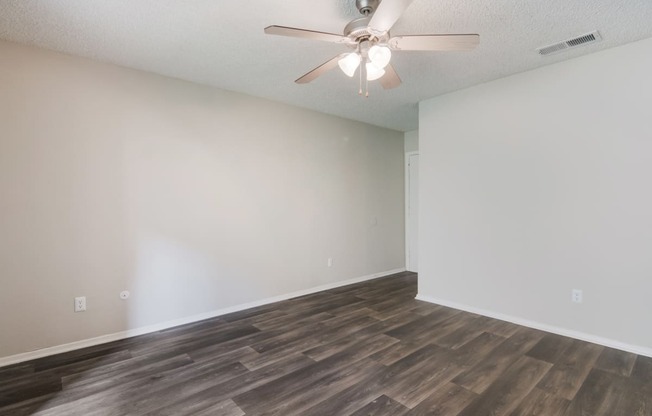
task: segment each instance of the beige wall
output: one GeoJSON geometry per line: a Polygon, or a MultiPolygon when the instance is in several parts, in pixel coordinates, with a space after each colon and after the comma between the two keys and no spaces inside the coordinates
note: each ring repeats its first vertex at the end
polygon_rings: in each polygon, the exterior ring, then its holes
{"type": "Polygon", "coordinates": [[[7,43],[0,43],[0,331],[0,357],[187,317],[305,289],[404,267],[404,212],[403,133],[392,131],[225,91],[7,43]],[[88,312],[73,313],[73,297],[83,295],[88,298],[88,312]],[[129,301],[121,301],[117,295],[125,288],[133,293],[129,301]],[[327,268],[328,258],[333,257],[333,267],[327,268]]]}
{"type": "Polygon", "coordinates": [[[652,125],[649,120],[652,94],[652,38],[488,83],[420,103],[420,296],[548,326],[553,329],[652,355],[652,333],[649,329],[652,312],[652,125]],[[583,289],[584,303],[571,303],[571,289],[583,289]]]}

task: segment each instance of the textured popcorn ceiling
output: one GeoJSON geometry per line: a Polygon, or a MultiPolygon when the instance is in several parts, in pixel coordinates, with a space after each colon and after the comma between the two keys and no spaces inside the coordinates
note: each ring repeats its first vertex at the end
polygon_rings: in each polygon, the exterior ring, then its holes
{"type": "Polygon", "coordinates": [[[459,33],[480,33],[480,47],[472,52],[441,52],[437,53],[395,52],[392,61],[403,83],[399,88],[387,91],[381,89],[377,82],[370,83],[370,98],[358,97],[357,78],[350,79],[336,69],[307,85],[296,85],[294,79],[346,49],[342,46],[314,41],[265,35],[262,28],[273,24],[340,33],[347,22],[359,15],[351,0],[65,0],[0,0],[0,38],[130,67],[287,103],[402,131],[417,129],[418,101],[447,92],[652,36],[652,0],[415,0],[393,29],[392,34],[459,33]],[[536,53],[535,48],[597,30],[603,35],[602,42],[543,58],[536,53]]]}

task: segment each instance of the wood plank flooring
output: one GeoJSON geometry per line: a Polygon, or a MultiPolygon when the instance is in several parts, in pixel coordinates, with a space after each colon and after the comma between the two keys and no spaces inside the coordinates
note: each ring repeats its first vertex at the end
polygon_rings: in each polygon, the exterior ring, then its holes
{"type": "Polygon", "coordinates": [[[0,416],[34,415],[209,415],[240,416],[244,415],[409,416],[424,415],[465,416],[652,416],[652,359],[415,300],[417,275],[409,272],[289,300],[151,334],[0,368],[0,416]]]}

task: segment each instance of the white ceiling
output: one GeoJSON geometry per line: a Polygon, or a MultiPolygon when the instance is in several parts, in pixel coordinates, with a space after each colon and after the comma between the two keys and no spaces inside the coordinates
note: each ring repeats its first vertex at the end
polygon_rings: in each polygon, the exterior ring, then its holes
{"type": "Polygon", "coordinates": [[[482,36],[479,48],[471,52],[395,52],[391,61],[404,83],[397,89],[384,91],[376,82],[370,84],[370,98],[358,97],[357,77],[349,78],[336,69],[304,86],[292,82],[306,72],[347,49],[339,45],[301,39],[264,35],[263,28],[272,24],[297,27],[340,34],[348,21],[360,16],[351,0],[0,0],[0,38],[99,60],[274,100],[402,131],[417,129],[418,101],[448,92],[552,63],[652,36],[652,0],[415,0],[392,30],[392,34],[478,33],[482,36]],[[547,57],[539,57],[536,48],[591,32],[598,29],[604,41],[547,57]]]}

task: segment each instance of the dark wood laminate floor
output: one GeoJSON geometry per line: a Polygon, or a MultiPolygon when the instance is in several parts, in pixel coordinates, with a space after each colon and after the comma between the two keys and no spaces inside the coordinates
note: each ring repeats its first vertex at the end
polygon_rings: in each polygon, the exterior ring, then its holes
{"type": "Polygon", "coordinates": [[[373,415],[508,416],[648,416],[652,415],[652,359],[415,300],[416,274],[406,273],[310,295],[148,335],[0,368],[0,415],[14,415],[288,415],[369,416],[373,415]]]}

